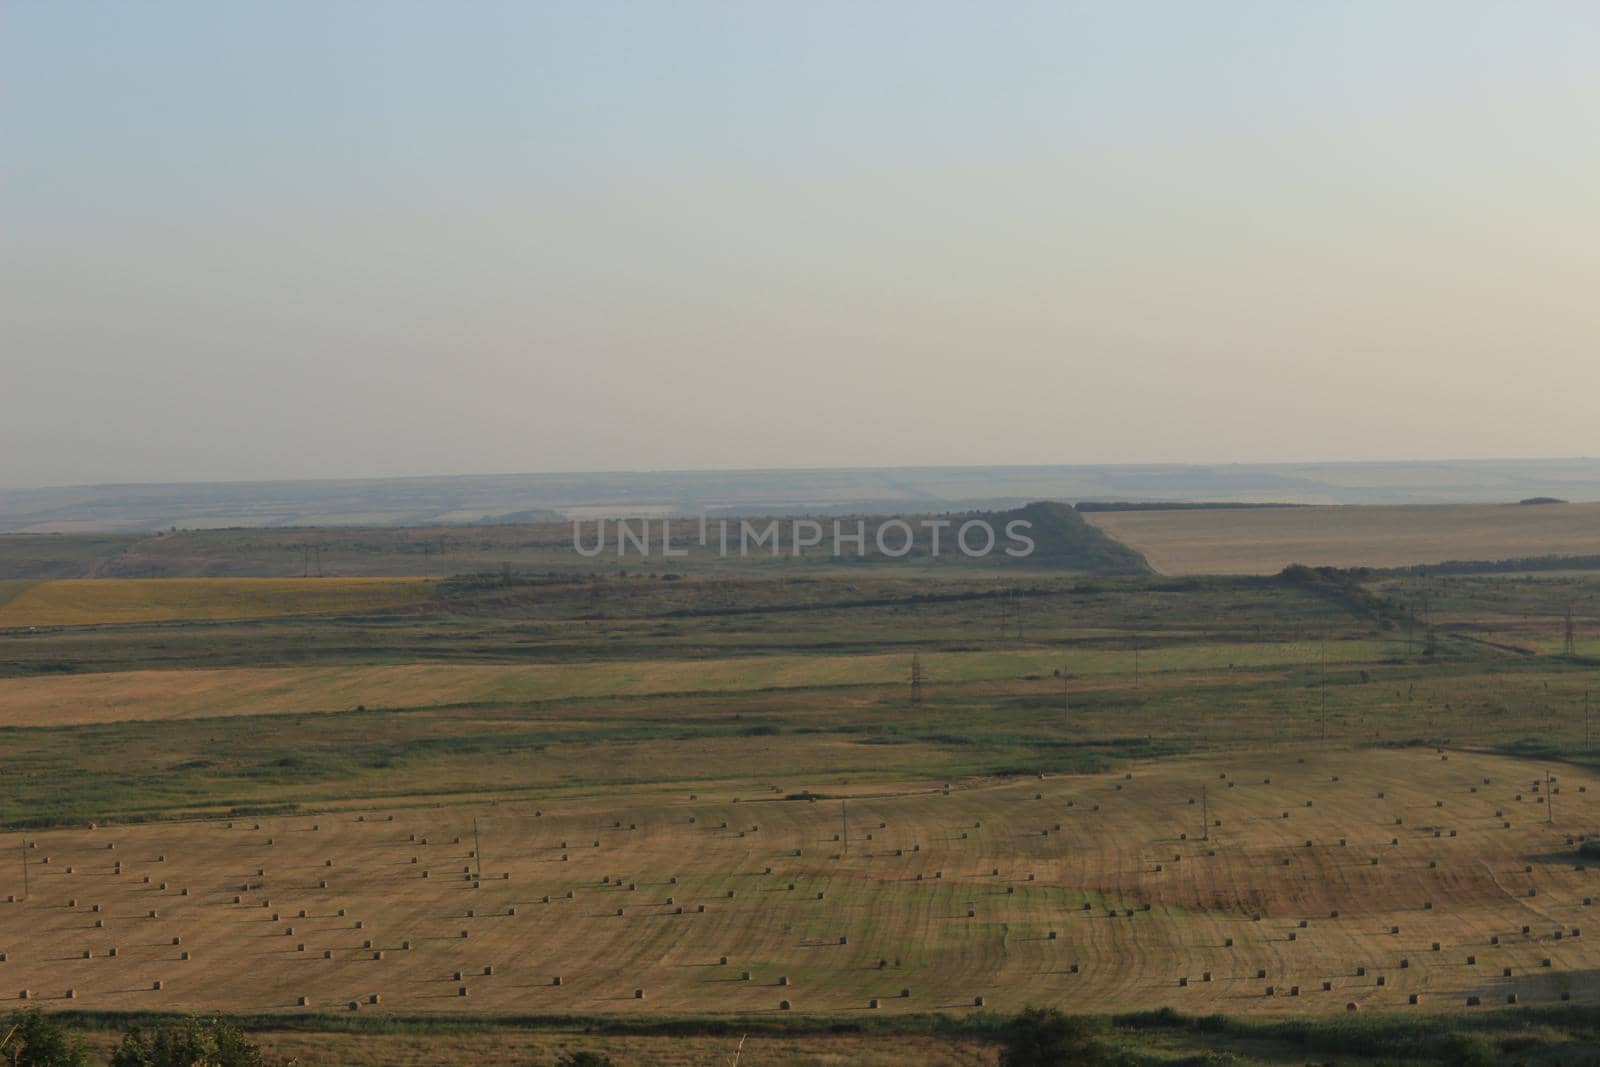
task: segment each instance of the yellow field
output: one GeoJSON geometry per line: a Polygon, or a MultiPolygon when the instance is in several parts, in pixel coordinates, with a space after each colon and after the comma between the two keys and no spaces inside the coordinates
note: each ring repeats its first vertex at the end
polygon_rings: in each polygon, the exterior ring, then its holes
{"type": "Polygon", "coordinates": [[[1347,1010],[1466,1010],[1469,995],[1484,1003],[1600,1002],[1600,931],[1585,926],[1600,871],[1577,868],[1569,835],[1594,825],[1600,778],[1562,767],[1553,825],[1545,823],[1544,766],[1497,756],[1413,750],[1261,752],[1139,765],[1123,774],[853,791],[848,803],[783,799],[827,782],[779,780],[769,788],[684,784],[668,791],[224,821],[50,830],[0,838],[0,977],[47,1006],[126,1010],[497,1012],[735,1015],[789,1011],[847,1017],[896,1012],[1000,1010],[1047,1003],[1089,1013],[1172,1006],[1191,1013],[1327,1013],[1347,1010]]]}
{"type": "Polygon", "coordinates": [[[1087,520],[1144,554],[1154,568],[1167,574],[1275,573],[1292,562],[1316,566],[1404,566],[1456,560],[1485,560],[1534,556],[1600,554],[1600,503],[1538,506],[1500,505],[1374,506],[1103,512],[1085,514],[1087,520]]]}
{"type": "MultiPolygon", "coordinates": [[[[556,1062],[562,1054],[582,1049],[610,1056],[618,1065],[649,1065],[653,1067],[703,1067],[736,1063],[741,1067],[993,1067],[998,1062],[999,1048],[969,1039],[898,1034],[745,1035],[715,1036],[676,1034],[670,1036],[598,1035],[578,1029],[507,1029],[484,1033],[404,1034],[280,1031],[252,1032],[249,1037],[271,1058],[296,1064],[328,1064],[340,1067],[437,1067],[441,1064],[546,1064],[556,1062]]],[[[90,1043],[108,1056],[120,1038],[106,1035],[90,1043]]]]}
{"type": "MultiPolygon", "coordinates": [[[[406,665],[109,672],[78,675],[0,678],[0,726],[32,726],[300,712],[345,711],[362,704],[371,709],[678,693],[733,692],[838,685],[879,685],[905,682],[910,658],[904,654],[753,656],[713,660],[676,660],[527,665],[406,665]]],[[[1300,642],[1243,645],[1187,645],[1141,652],[1142,669],[1149,672],[1304,665],[1316,661],[1321,645],[1300,642]]],[[[921,657],[930,683],[999,680],[1050,673],[1062,661],[1059,651],[937,653],[921,657]]],[[[1076,652],[1073,670],[1079,676],[1132,674],[1132,651],[1076,652]]],[[[1343,663],[1371,662],[1393,655],[1404,642],[1355,640],[1328,642],[1328,654],[1343,663]]]]}
{"type": "Polygon", "coordinates": [[[309,614],[356,613],[399,607],[428,600],[435,593],[433,580],[419,578],[222,579],[184,578],[176,579],[71,579],[26,583],[0,583],[0,628],[241,619],[309,614]]]}

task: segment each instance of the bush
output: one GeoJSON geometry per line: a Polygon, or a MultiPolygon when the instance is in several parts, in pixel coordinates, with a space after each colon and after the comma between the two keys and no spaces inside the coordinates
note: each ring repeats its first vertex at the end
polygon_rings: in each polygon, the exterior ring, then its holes
{"type": "Polygon", "coordinates": [[[568,1053],[557,1060],[555,1067],[615,1067],[614,1062],[606,1054],[585,1050],[568,1053]]]}
{"type": "Polygon", "coordinates": [[[136,1026],[129,1030],[109,1061],[110,1067],[266,1067],[267,1062],[258,1047],[246,1039],[238,1028],[218,1017],[207,1019],[192,1017],[183,1024],[147,1032],[136,1026]]]}
{"type": "Polygon", "coordinates": [[[1007,1024],[1002,1033],[1001,1067],[1117,1067],[1129,1061],[1102,1041],[1099,1027],[1092,1021],[1064,1014],[1058,1010],[1030,1008],[1025,1010],[1007,1024]]]}
{"type": "Polygon", "coordinates": [[[1443,1040],[1440,1052],[1442,1061],[1463,1067],[1491,1067],[1501,1061],[1497,1049],[1487,1040],[1480,1036],[1463,1033],[1452,1033],[1443,1040]]]}
{"type": "Polygon", "coordinates": [[[70,1035],[62,1025],[36,1009],[0,1019],[0,1057],[11,1067],[84,1067],[88,1062],[86,1053],[78,1040],[70,1035]]]}

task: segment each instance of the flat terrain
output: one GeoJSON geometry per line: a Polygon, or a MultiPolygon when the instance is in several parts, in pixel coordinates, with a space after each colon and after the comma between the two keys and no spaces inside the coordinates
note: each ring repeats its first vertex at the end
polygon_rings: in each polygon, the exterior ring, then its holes
{"type": "Polygon", "coordinates": [[[17,581],[0,583],[0,628],[119,624],[170,621],[222,620],[337,613],[344,614],[383,610],[425,602],[434,592],[434,583],[418,578],[268,579],[222,579],[172,578],[164,579],[62,579],[29,583],[17,581]]]}
{"type": "Polygon", "coordinates": [[[994,1063],[1005,1018],[1029,1004],[1116,1015],[1107,1039],[1163,1063],[1225,1049],[1259,1063],[1380,1062],[1404,1039],[1420,1062],[1461,1062],[1449,1034],[1495,1032],[1535,1063],[1560,1063],[1600,994],[1585,901],[1600,895],[1577,847],[1600,828],[1600,769],[1586,699],[1597,687],[1600,577],[1576,573],[1438,577],[1298,571],[1273,576],[1187,577],[886,568],[752,569],[727,574],[485,572],[423,582],[94,580],[0,585],[0,612],[60,583],[79,615],[0,631],[0,977],[41,1007],[106,1027],[108,1015],[227,1010],[281,1053],[337,1064],[551,1057],[564,1048],[608,1049],[620,1062],[726,1062],[739,1035],[751,1039],[740,1063],[994,1063]]]}
{"type": "MultiPolygon", "coordinates": [[[[667,660],[518,666],[426,664],[391,666],[154,670],[0,679],[7,726],[67,725],[161,719],[342,711],[360,706],[388,710],[493,703],[521,703],[593,698],[891,685],[904,679],[909,665],[904,654],[767,656],[706,660],[667,660]]],[[[1150,672],[1302,666],[1315,661],[1325,646],[1304,641],[1251,644],[1189,644],[1141,652],[1142,669],[1150,672]]],[[[946,684],[1034,677],[1060,666],[1060,653],[1041,650],[936,652],[921,658],[929,677],[946,684]]],[[[1084,679],[1131,672],[1133,651],[1086,651],[1073,657],[1073,672],[1084,679]]],[[[1340,663],[1374,663],[1394,656],[1402,646],[1395,640],[1334,641],[1330,650],[1340,663]]]]}
{"type": "MultiPolygon", "coordinates": [[[[59,1000],[71,988],[81,1009],[291,1011],[299,1007],[396,1011],[688,1014],[822,1013],[972,1011],[977,996],[999,1011],[1042,1002],[1089,1012],[1172,1006],[1195,1012],[1314,1013],[1405,1008],[1414,993],[1425,1010],[1465,1010],[1467,996],[1534,1003],[1600,997],[1600,942],[1583,934],[1600,871],[1580,870],[1569,834],[1594,822],[1600,776],[1561,770],[1547,799],[1544,762],[1416,748],[1382,752],[1290,751],[1131,764],[1128,771],[1054,779],[849,788],[835,800],[793,799],[793,791],[822,783],[786,780],[759,791],[692,784],[551,801],[327,811],[319,815],[46,831],[0,839],[0,855],[27,856],[29,897],[0,907],[0,945],[10,986],[59,1000]]],[[[4,874],[5,893],[22,896],[20,862],[4,874]]]]}
{"type": "Polygon", "coordinates": [[[1117,539],[1144,554],[1154,568],[1165,574],[1273,574],[1290,564],[1345,567],[1392,567],[1439,563],[1448,560],[1490,560],[1548,555],[1600,555],[1600,503],[1527,506],[1512,505],[1359,506],[1098,512],[1084,517],[1117,539]]]}

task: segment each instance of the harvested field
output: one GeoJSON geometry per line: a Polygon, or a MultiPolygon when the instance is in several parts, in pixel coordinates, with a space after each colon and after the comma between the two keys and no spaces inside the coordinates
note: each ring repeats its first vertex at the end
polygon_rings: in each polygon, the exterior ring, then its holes
{"type": "MultiPolygon", "coordinates": [[[[611,1057],[618,1065],[648,1064],[652,1067],[694,1067],[731,1062],[736,1052],[742,1067],[994,1067],[999,1051],[991,1045],[972,1039],[904,1034],[857,1035],[845,1034],[708,1036],[685,1034],[666,1036],[596,1036],[577,1029],[526,1031],[509,1028],[498,1032],[453,1034],[304,1032],[288,1030],[270,1030],[249,1035],[269,1055],[300,1065],[335,1065],[339,1067],[436,1067],[440,1064],[543,1064],[556,1062],[560,1056],[580,1049],[611,1057]]],[[[116,1042],[108,1035],[93,1043],[109,1051],[116,1042]]]]}
{"type": "Polygon", "coordinates": [[[1600,871],[1581,869],[1574,836],[1592,824],[1600,777],[1562,766],[1549,824],[1544,763],[1421,747],[1400,750],[1265,752],[1170,760],[1098,776],[960,782],[894,791],[853,788],[848,801],[784,799],[814,782],[784,782],[765,790],[695,785],[535,802],[335,811],[311,815],[6,834],[0,855],[27,856],[29,896],[23,901],[21,863],[0,868],[0,976],[53,1007],[71,987],[82,1009],[291,1011],[432,1012],[761,1015],[780,1010],[837,1016],[936,1011],[1010,1010],[1043,1002],[1088,1012],[1169,1006],[1196,1013],[1259,1014],[1467,1010],[1466,998],[1527,1004],[1600,1000],[1600,953],[1586,924],[1600,871]]]}
{"type": "Polygon", "coordinates": [[[396,608],[427,601],[433,595],[435,582],[418,578],[262,579],[169,578],[165,579],[64,579],[31,583],[0,583],[0,628],[44,627],[161,622],[226,620],[321,614],[352,614],[396,608]]]}
{"type": "MultiPolygon", "coordinates": [[[[904,681],[909,658],[901,653],[843,656],[751,656],[727,659],[527,665],[419,665],[107,672],[83,675],[0,678],[0,726],[27,726],[344,710],[356,707],[409,708],[493,702],[521,702],[675,693],[750,692],[759,690],[898,683],[904,681]]],[[[1194,644],[1146,650],[1139,655],[1145,672],[1304,665],[1317,659],[1321,645],[1288,641],[1250,644],[1194,644]]],[[[943,652],[923,657],[930,679],[943,683],[1009,679],[1049,672],[1062,661],[1058,651],[943,652]]],[[[1372,662],[1394,655],[1400,644],[1396,639],[1329,641],[1329,653],[1344,663],[1372,662]]],[[[1132,673],[1133,651],[1090,651],[1074,656],[1074,672],[1087,676],[1132,673]]]]}
{"type": "Polygon", "coordinates": [[[1535,506],[1505,505],[1373,506],[1098,512],[1084,516],[1113,537],[1143,553],[1153,567],[1166,574],[1268,574],[1294,562],[1313,566],[1384,567],[1437,563],[1449,560],[1490,560],[1548,555],[1600,555],[1600,502],[1535,506]]]}

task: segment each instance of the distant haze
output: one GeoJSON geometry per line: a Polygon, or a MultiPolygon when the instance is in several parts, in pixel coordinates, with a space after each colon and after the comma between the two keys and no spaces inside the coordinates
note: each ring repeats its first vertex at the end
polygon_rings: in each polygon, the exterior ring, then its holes
{"type": "Polygon", "coordinates": [[[1288,461],[1582,456],[1596,452],[1600,381],[1600,6],[1589,2],[1417,2],[781,3],[93,2],[10,0],[0,7],[0,486],[423,475],[469,472],[1288,461]]]}
{"type": "MultiPolygon", "coordinates": [[[[1071,502],[1230,502],[1238,504],[1409,504],[1490,503],[1525,512],[1510,502],[1538,498],[1600,503],[1600,459],[1277,465],[1175,466],[1171,465],[954,467],[583,473],[302,481],[116,485],[0,491],[0,534],[167,530],[231,527],[425,526],[439,524],[518,524],[614,517],[944,513],[977,509],[1004,510],[1042,499],[1071,502]]],[[[1593,510],[1568,504],[1533,510],[1562,522],[1594,527],[1593,510]]],[[[1600,527],[1584,542],[1586,554],[1600,553],[1600,527]]]]}

